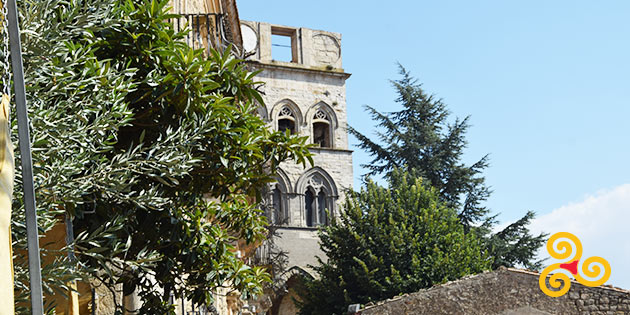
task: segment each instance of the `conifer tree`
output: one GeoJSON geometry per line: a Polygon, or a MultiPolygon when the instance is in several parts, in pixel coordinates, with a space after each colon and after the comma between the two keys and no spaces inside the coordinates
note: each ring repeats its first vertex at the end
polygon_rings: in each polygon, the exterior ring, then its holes
{"type": "Polygon", "coordinates": [[[377,131],[378,140],[374,140],[351,127],[349,132],[359,140],[359,147],[367,151],[373,158],[371,162],[364,165],[369,171],[368,175],[382,175],[388,177],[395,168],[403,168],[423,178],[438,191],[440,198],[447,206],[457,210],[460,221],[468,232],[478,233],[485,241],[485,247],[495,259],[492,267],[521,265],[533,269],[539,268],[540,264],[535,258],[536,251],[544,242],[545,234],[532,236],[526,227],[535,214],[530,211],[523,217],[498,233],[492,234],[492,228],[496,223],[495,216],[490,215],[489,210],[484,204],[491,192],[485,183],[485,179],[482,173],[488,166],[488,154],[469,166],[462,162],[462,157],[467,144],[465,134],[469,126],[469,117],[449,123],[449,112],[442,100],[425,92],[415,78],[399,64],[401,79],[391,81],[398,96],[395,101],[403,107],[399,112],[382,113],[370,106],[366,107],[380,130],[377,131]]]}
{"type": "Polygon", "coordinates": [[[398,169],[392,169],[392,176],[388,177],[389,188],[382,187],[371,181],[359,192],[351,192],[339,217],[320,231],[321,247],[328,259],[314,267],[319,279],[305,279],[304,286],[299,290],[301,314],[345,314],[349,304],[363,304],[430,287],[435,284],[457,279],[468,274],[477,273],[490,267],[491,260],[482,248],[482,241],[474,234],[465,232],[457,217],[457,213],[440,200],[437,190],[425,184],[425,180],[414,177],[398,169]]]}

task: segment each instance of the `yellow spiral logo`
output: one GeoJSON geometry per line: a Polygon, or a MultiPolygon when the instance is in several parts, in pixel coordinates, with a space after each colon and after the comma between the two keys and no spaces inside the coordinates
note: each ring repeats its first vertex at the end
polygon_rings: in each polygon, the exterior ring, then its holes
{"type": "Polygon", "coordinates": [[[586,286],[593,287],[602,285],[610,278],[611,272],[610,264],[605,259],[595,256],[585,259],[580,268],[578,269],[579,262],[582,254],[582,245],[579,239],[573,234],[566,232],[560,232],[551,236],[547,243],[547,250],[552,258],[565,261],[564,262],[553,264],[544,269],[539,278],[539,285],[541,290],[550,297],[559,297],[565,294],[569,291],[571,283],[570,277],[564,273],[550,273],[560,270],[566,270],[570,272],[578,282],[586,286]],[[551,274],[548,285],[555,290],[553,290],[547,287],[546,279],[551,274]],[[585,276],[593,280],[586,279],[580,274],[579,270],[585,276]],[[572,251],[575,247],[575,253],[572,251]]]}

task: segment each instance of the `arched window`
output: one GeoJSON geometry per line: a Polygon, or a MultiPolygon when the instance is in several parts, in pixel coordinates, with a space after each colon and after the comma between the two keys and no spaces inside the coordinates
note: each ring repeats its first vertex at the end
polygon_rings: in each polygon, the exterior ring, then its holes
{"type": "Polygon", "coordinates": [[[324,188],[320,185],[314,184],[316,185],[309,185],[305,193],[305,208],[306,224],[308,227],[312,227],[320,225],[328,225],[328,220],[326,211],[328,210],[328,196],[326,193],[324,188]]]}
{"type": "Polygon", "coordinates": [[[318,223],[321,225],[327,225],[328,223],[327,215],[326,210],[328,209],[327,202],[327,198],[326,194],[323,190],[319,192],[317,200],[318,208],[318,223]]]}
{"type": "Polygon", "coordinates": [[[285,133],[287,129],[292,134],[296,134],[296,122],[295,115],[291,109],[287,106],[283,106],[278,115],[278,130],[285,133]]]}
{"type": "Polygon", "coordinates": [[[282,193],[280,189],[276,186],[273,190],[272,198],[273,208],[271,215],[269,219],[271,224],[281,224],[283,219],[282,213],[283,215],[283,212],[284,214],[282,193]]]}
{"type": "Polygon", "coordinates": [[[327,204],[327,196],[324,191],[320,191],[320,192],[316,194],[313,187],[309,187],[305,194],[305,206],[306,224],[308,227],[312,227],[320,225],[324,225],[328,224],[328,221],[326,211],[328,209],[327,204]]]}
{"type": "Polygon", "coordinates": [[[290,218],[288,202],[288,195],[291,193],[290,182],[288,178],[282,169],[278,169],[275,178],[276,182],[269,185],[266,190],[265,195],[266,204],[265,213],[268,219],[268,222],[273,225],[281,225],[290,224],[290,218]]]}
{"type": "Polygon", "coordinates": [[[306,193],[305,194],[305,208],[306,220],[306,224],[309,228],[315,226],[314,214],[314,206],[315,200],[313,192],[311,189],[307,189],[306,193]]]}
{"type": "Polygon", "coordinates": [[[298,180],[295,187],[295,192],[300,192],[303,197],[301,222],[300,226],[314,227],[320,225],[326,225],[331,223],[331,217],[335,216],[335,203],[338,198],[338,191],[333,180],[326,171],[319,167],[314,167],[304,173],[298,180]]]}
{"type": "Polygon", "coordinates": [[[332,147],[331,134],[331,123],[330,119],[326,113],[323,110],[319,109],[315,113],[313,119],[313,143],[318,145],[321,147],[332,147]]]}

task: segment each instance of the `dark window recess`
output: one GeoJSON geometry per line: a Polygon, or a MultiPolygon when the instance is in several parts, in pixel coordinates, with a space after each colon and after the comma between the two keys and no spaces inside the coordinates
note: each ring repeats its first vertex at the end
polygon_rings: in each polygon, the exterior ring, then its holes
{"type": "Polygon", "coordinates": [[[295,122],[289,119],[279,119],[278,122],[278,130],[282,132],[286,132],[286,130],[289,130],[291,134],[295,134],[295,122]]]}
{"type": "Polygon", "coordinates": [[[314,222],[313,218],[314,214],[313,208],[314,200],[314,196],[311,190],[307,190],[305,194],[306,225],[309,227],[313,227],[314,226],[314,222]]]}
{"type": "Polygon", "coordinates": [[[273,191],[273,212],[271,216],[270,220],[272,224],[279,224],[281,219],[282,213],[282,194],[279,188],[276,187],[273,191]]]}
{"type": "Polygon", "coordinates": [[[319,224],[322,225],[328,225],[326,211],[327,207],[326,202],[326,195],[322,190],[318,195],[319,224]]]}
{"type": "Polygon", "coordinates": [[[321,147],[331,147],[330,130],[329,125],[328,123],[320,122],[315,122],[313,125],[313,135],[314,143],[320,146],[321,147]]]}

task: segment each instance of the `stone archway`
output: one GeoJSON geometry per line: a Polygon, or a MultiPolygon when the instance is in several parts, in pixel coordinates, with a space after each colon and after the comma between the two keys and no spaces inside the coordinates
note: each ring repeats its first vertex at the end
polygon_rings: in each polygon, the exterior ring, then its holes
{"type": "Polygon", "coordinates": [[[286,271],[277,284],[276,289],[277,294],[269,313],[267,314],[276,315],[294,315],[298,313],[298,309],[293,300],[298,300],[299,298],[296,290],[298,286],[302,285],[302,278],[305,277],[312,278],[311,274],[302,268],[295,266],[286,271]]]}

